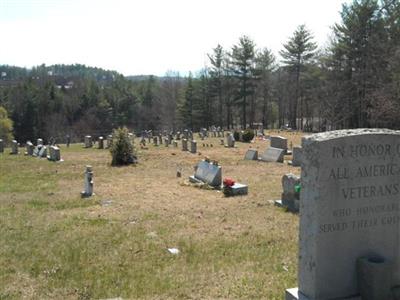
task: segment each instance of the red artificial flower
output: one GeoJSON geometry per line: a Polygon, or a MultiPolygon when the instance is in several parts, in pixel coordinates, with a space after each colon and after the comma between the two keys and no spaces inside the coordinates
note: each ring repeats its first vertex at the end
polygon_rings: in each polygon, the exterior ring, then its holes
{"type": "Polygon", "coordinates": [[[234,185],[235,183],[235,181],[234,180],[229,178],[225,178],[223,181],[223,185],[226,186],[230,187],[234,185]]]}

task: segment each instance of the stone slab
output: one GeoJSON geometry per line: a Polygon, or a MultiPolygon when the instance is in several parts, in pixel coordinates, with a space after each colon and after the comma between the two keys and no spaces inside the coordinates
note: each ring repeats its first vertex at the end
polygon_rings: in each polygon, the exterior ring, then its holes
{"type": "Polygon", "coordinates": [[[355,130],[342,130],[316,134],[302,138],[303,157],[301,179],[300,207],[299,270],[298,279],[300,291],[312,299],[332,299],[349,297],[358,293],[356,262],[359,257],[380,256],[393,264],[389,270],[392,274],[392,287],[400,285],[400,132],[384,129],[357,129],[355,130]]]}
{"type": "Polygon", "coordinates": [[[247,195],[248,193],[248,186],[244,184],[238,183],[236,183],[232,186],[231,187],[232,194],[233,196],[240,195],[247,195]]]}
{"type": "Polygon", "coordinates": [[[221,186],[222,182],[222,170],[220,166],[216,165],[215,165],[204,160],[202,160],[198,165],[197,169],[194,175],[195,178],[200,180],[214,187],[221,186]]]}
{"type": "Polygon", "coordinates": [[[287,142],[287,138],[280,136],[271,136],[270,139],[270,146],[274,148],[284,149],[286,154],[286,152],[287,148],[288,150],[287,142]]]}
{"type": "Polygon", "coordinates": [[[245,160],[258,160],[258,151],[254,149],[248,149],[245,155],[245,160]]]}
{"type": "Polygon", "coordinates": [[[284,159],[285,150],[283,149],[270,147],[260,156],[260,160],[266,162],[280,162],[282,163],[284,159]]]}

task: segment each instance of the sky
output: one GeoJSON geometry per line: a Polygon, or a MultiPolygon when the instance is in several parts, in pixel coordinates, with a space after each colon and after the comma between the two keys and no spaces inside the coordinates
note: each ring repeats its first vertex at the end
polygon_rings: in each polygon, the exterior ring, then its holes
{"type": "Polygon", "coordinates": [[[326,46],[334,23],[339,22],[342,4],[350,1],[344,0],[0,0],[0,30],[1,34],[0,55],[0,64],[14,65],[29,68],[36,65],[67,64],[78,63],[117,71],[125,75],[152,74],[162,76],[168,71],[178,71],[182,74],[203,69],[208,63],[207,55],[219,44],[228,50],[238,42],[240,36],[247,35],[253,39],[259,49],[266,47],[278,56],[283,44],[290,38],[298,25],[303,24],[311,31],[320,47],[326,46]]]}

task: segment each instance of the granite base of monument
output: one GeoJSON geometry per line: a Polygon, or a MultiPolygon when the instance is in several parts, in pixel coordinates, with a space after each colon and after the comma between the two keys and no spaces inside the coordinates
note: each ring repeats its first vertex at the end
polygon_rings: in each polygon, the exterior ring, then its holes
{"type": "Polygon", "coordinates": [[[239,183],[235,183],[232,187],[231,185],[231,191],[233,196],[240,195],[247,195],[248,193],[248,186],[244,184],[239,183]]]}
{"type": "MultiPolygon", "coordinates": [[[[318,299],[312,299],[299,292],[298,288],[290,288],[292,289],[287,289],[285,295],[285,300],[320,300],[318,299]]],[[[360,296],[356,296],[354,297],[347,298],[335,299],[336,300],[361,300],[361,298],[360,296]]]]}

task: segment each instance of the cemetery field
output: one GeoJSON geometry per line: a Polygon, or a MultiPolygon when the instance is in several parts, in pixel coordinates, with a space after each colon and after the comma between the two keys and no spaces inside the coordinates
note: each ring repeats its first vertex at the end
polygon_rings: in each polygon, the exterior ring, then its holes
{"type": "MultiPolygon", "coordinates": [[[[269,145],[268,141],[257,141],[251,144],[236,142],[236,148],[224,148],[217,137],[202,141],[196,136],[198,154],[181,151],[181,142],[177,148],[147,144],[147,149],[138,149],[139,165],[123,167],[110,167],[111,158],[109,150],[83,149],[82,144],[60,145],[63,162],[54,162],[22,155],[8,155],[9,149],[0,155],[0,299],[96,299],[121,297],[125,299],[187,299],[244,298],[283,299],[285,289],[297,286],[298,238],[298,216],[275,206],[272,200],[280,199],[282,176],[287,173],[300,174],[300,168],[278,163],[247,161],[243,159],[246,151],[250,146],[262,153],[269,145]],[[249,195],[225,198],[220,191],[198,188],[188,183],[188,177],[194,173],[193,166],[206,156],[222,165],[222,178],[228,177],[249,185],[249,195]],[[87,164],[93,166],[95,196],[83,200],[79,195],[83,188],[83,173],[87,164]],[[170,254],[167,248],[179,248],[179,255],[170,254]],[[182,177],[177,179],[176,170],[181,169],[182,177]],[[203,147],[203,143],[212,143],[214,147],[203,147]]],[[[301,134],[279,132],[295,145],[300,145],[301,134]]],[[[285,155],[285,161],[292,158],[285,155]]]]}

